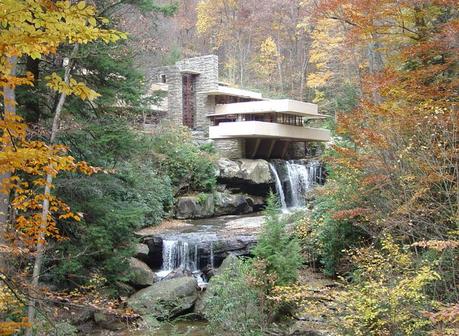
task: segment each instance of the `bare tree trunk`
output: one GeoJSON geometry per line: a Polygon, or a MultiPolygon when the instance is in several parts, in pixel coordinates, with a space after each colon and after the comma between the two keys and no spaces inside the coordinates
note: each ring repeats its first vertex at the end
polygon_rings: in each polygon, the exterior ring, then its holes
{"type": "MultiPolygon", "coordinates": [[[[371,74],[375,74],[379,72],[383,69],[384,65],[382,56],[380,50],[381,46],[380,43],[375,36],[372,36],[372,40],[368,46],[368,52],[369,70],[371,74]]],[[[382,102],[382,98],[377,90],[373,90],[372,94],[374,102],[377,104],[382,102]]]]}
{"type": "Polygon", "coordinates": [[[301,74],[299,92],[299,100],[303,101],[305,99],[304,95],[305,83],[307,76],[306,74],[308,70],[309,60],[309,51],[307,54],[306,49],[304,52],[302,65],[301,68],[301,74]]]}
{"type": "MultiPolygon", "coordinates": [[[[39,237],[36,248],[36,256],[34,264],[31,285],[32,292],[38,285],[45,252],[45,234],[48,223],[49,207],[49,198],[51,191],[51,185],[54,177],[50,174],[47,174],[46,179],[46,183],[44,191],[44,200],[42,206],[42,211],[39,237]]],[[[65,93],[61,93],[60,97],[55,109],[50,139],[50,144],[54,144],[58,131],[62,110],[67,96],[65,93]]],[[[65,68],[64,81],[67,85],[69,83],[71,70],[74,59],[78,51],[78,44],[75,44],[69,59],[69,61],[65,68]]],[[[31,293],[28,306],[28,322],[32,325],[35,318],[36,304],[33,293],[31,293]]],[[[33,330],[29,327],[26,332],[26,336],[30,336],[33,335],[33,330]]]]}
{"type": "MultiPolygon", "coordinates": [[[[5,245],[5,235],[7,231],[8,224],[9,218],[9,193],[0,193],[0,245],[5,245]]],[[[7,85],[3,87],[4,105],[4,116],[9,115],[16,115],[16,107],[15,92],[15,88],[7,85]]],[[[11,56],[13,57],[8,57],[7,61],[10,67],[9,73],[11,77],[16,75],[17,61],[17,56],[11,56]]],[[[1,254],[0,257],[0,270],[5,270],[6,264],[5,255],[1,254]]],[[[1,180],[2,184],[7,178],[8,180],[11,176],[11,172],[5,172],[0,175],[1,180]]],[[[4,145],[8,146],[7,144],[4,145]]]]}

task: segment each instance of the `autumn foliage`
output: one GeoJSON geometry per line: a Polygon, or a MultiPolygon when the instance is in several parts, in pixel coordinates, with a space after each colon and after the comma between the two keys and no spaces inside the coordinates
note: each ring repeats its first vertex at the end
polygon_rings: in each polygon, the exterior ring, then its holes
{"type": "MultiPolygon", "coordinates": [[[[62,172],[81,172],[85,174],[92,174],[98,170],[83,162],[76,162],[73,157],[69,156],[64,146],[50,142],[35,140],[24,122],[16,113],[15,88],[21,85],[33,85],[33,76],[30,72],[23,73],[18,66],[18,61],[25,57],[37,59],[56,53],[59,47],[66,44],[85,44],[98,40],[109,42],[123,38],[125,34],[112,30],[100,28],[100,23],[108,21],[102,18],[97,18],[95,7],[88,5],[83,1],[73,4],[69,1],[7,0],[0,3],[0,85],[2,89],[3,103],[0,124],[0,166],[2,203],[9,203],[8,213],[2,213],[2,251],[1,273],[6,275],[6,253],[30,251],[40,250],[47,238],[62,239],[56,224],[56,220],[80,220],[80,215],[72,212],[67,204],[50,192],[53,188],[52,179],[62,172]]],[[[73,94],[83,99],[94,99],[98,95],[83,83],[79,82],[72,78],[64,79],[54,72],[48,79],[48,87],[56,92],[67,95],[73,94]]],[[[6,322],[0,325],[4,335],[15,332],[14,324],[6,322]]],[[[10,286],[7,290],[14,291],[10,286]]]]}
{"type": "Polygon", "coordinates": [[[458,16],[454,1],[393,0],[377,1],[319,1],[314,15],[310,18],[318,27],[313,46],[318,53],[313,57],[314,71],[308,78],[310,84],[317,88],[316,97],[319,103],[327,99],[325,93],[337,88],[343,72],[335,63],[350,69],[358,62],[358,71],[350,71],[347,79],[360,93],[354,109],[344,109],[337,115],[335,144],[326,154],[330,174],[327,185],[321,190],[312,218],[305,229],[304,247],[318,251],[320,260],[327,273],[335,276],[346,274],[345,283],[337,325],[341,333],[347,335],[423,335],[428,333],[450,335],[457,334],[457,315],[454,304],[458,299],[457,283],[458,251],[458,125],[457,94],[458,16]],[[320,42],[320,37],[333,42],[327,46],[320,42]]]}

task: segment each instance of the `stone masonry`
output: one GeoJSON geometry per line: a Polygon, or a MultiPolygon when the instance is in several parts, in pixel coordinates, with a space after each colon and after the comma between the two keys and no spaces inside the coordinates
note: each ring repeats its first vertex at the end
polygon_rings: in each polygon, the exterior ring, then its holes
{"type": "Polygon", "coordinates": [[[206,116],[214,112],[215,101],[215,97],[208,95],[204,92],[218,89],[218,57],[215,55],[207,55],[207,56],[191,58],[180,61],[172,66],[160,67],[152,69],[150,73],[151,78],[159,83],[162,79],[162,76],[166,75],[166,82],[169,86],[168,97],[169,110],[168,117],[175,124],[182,125],[183,102],[182,93],[182,74],[187,73],[194,74],[196,79],[196,110],[193,130],[203,132],[207,137],[208,133],[209,121],[206,116]]]}

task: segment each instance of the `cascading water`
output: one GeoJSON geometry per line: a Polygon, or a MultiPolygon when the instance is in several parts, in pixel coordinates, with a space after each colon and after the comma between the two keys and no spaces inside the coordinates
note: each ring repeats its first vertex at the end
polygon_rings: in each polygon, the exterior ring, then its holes
{"type": "Polygon", "coordinates": [[[276,191],[281,203],[281,208],[283,212],[287,211],[287,205],[285,200],[285,196],[282,185],[281,181],[278,174],[275,166],[271,163],[269,163],[269,166],[273,175],[274,175],[276,186],[276,191]]]}
{"type": "Polygon", "coordinates": [[[270,167],[274,175],[276,190],[281,202],[283,212],[286,212],[290,208],[297,208],[304,207],[306,203],[306,195],[315,185],[322,182],[322,170],[320,162],[316,161],[307,162],[303,160],[293,161],[284,161],[276,162],[277,166],[270,162],[270,167]]]}
{"type": "MultiPolygon", "coordinates": [[[[194,243],[181,240],[162,239],[162,267],[160,271],[156,272],[156,274],[159,278],[163,278],[167,276],[173,271],[178,270],[191,273],[196,279],[198,283],[198,286],[205,286],[207,283],[203,274],[200,270],[201,257],[199,254],[199,242],[194,243]]],[[[210,256],[209,260],[207,262],[212,269],[214,266],[214,249],[213,242],[209,242],[210,256]]]]}

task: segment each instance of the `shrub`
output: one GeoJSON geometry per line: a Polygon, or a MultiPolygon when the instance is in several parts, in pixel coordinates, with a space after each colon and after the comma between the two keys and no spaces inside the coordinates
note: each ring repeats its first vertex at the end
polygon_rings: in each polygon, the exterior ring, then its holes
{"type": "Polygon", "coordinates": [[[129,280],[127,269],[127,260],[133,253],[133,247],[137,240],[134,235],[135,231],[143,227],[158,224],[167,214],[173,203],[173,193],[169,178],[158,173],[155,162],[147,155],[148,149],[143,138],[129,129],[126,125],[114,123],[109,127],[110,118],[64,136],[64,142],[75,145],[71,147],[72,152],[80,154],[78,158],[88,160],[91,164],[113,169],[108,174],[100,173],[89,177],[76,174],[68,174],[56,180],[56,192],[76,211],[82,214],[82,220],[77,223],[60,223],[60,229],[64,237],[68,238],[49,250],[46,260],[51,271],[44,276],[61,287],[72,287],[86,283],[93,273],[99,273],[107,279],[107,284],[113,287],[117,281],[129,280]]]}
{"type": "Polygon", "coordinates": [[[426,286],[440,277],[433,271],[430,265],[416,265],[413,257],[408,251],[404,251],[395,244],[392,238],[388,235],[382,242],[380,248],[371,247],[355,250],[351,257],[357,268],[352,274],[352,280],[343,292],[338,297],[338,317],[336,321],[336,326],[342,335],[376,335],[426,335],[431,328],[431,322],[423,315],[424,311],[429,309],[433,303],[425,293],[426,286]]]}
{"type": "Polygon", "coordinates": [[[327,170],[329,174],[327,183],[318,193],[311,216],[308,230],[311,230],[311,235],[305,237],[305,245],[308,245],[314,254],[319,254],[320,261],[324,268],[324,274],[331,276],[335,276],[338,272],[340,268],[345,270],[349,266],[344,263],[342,258],[345,250],[361,246],[361,242],[368,239],[368,235],[361,227],[366,227],[368,223],[362,208],[367,203],[361,200],[363,193],[362,188],[358,184],[359,173],[357,170],[327,166],[327,170]]]}
{"type": "Polygon", "coordinates": [[[159,165],[159,170],[170,177],[172,183],[178,192],[182,190],[187,191],[200,191],[205,192],[213,190],[216,184],[216,177],[214,164],[213,147],[209,145],[202,147],[197,146],[193,141],[190,133],[187,128],[168,125],[162,125],[157,131],[152,139],[152,146],[155,157],[159,165]]]}
{"type": "Polygon", "coordinates": [[[220,335],[261,336],[264,327],[266,323],[266,318],[260,306],[259,295],[258,290],[250,286],[247,280],[248,275],[251,271],[251,263],[234,258],[224,267],[220,274],[213,277],[210,284],[205,302],[205,316],[209,323],[209,329],[213,334],[220,335]]]}

